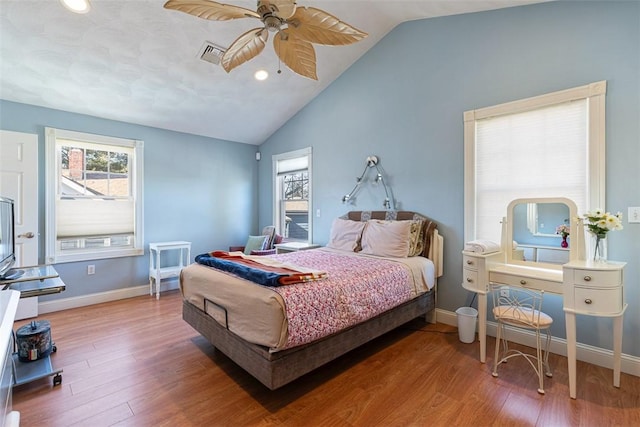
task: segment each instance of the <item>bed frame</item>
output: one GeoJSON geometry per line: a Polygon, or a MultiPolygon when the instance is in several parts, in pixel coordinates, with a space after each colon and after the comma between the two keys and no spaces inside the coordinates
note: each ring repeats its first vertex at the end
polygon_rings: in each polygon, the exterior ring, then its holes
{"type": "MultiPolygon", "coordinates": [[[[221,325],[208,314],[185,300],[183,304],[183,319],[201,334],[215,347],[270,389],[274,390],[374,339],[420,316],[426,316],[428,321],[435,321],[437,285],[432,290],[362,323],[308,344],[276,352],[270,352],[268,348],[245,341],[221,325]]],[[[443,240],[438,233],[434,222],[423,216],[409,211],[352,211],[344,217],[362,222],[371,219],[389,219],[394,220],[417,219],[425,219],[425,244],[423,255],[427,255],[435,264],[437,277],[442,276],[442,262],[443,240]]]]}

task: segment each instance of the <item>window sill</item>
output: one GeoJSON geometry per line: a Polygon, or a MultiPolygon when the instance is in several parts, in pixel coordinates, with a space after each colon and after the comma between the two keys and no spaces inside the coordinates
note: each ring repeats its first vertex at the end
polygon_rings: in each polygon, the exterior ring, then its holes
{"type": "Polygon", "coordinates": [[[119,249],[121,250],[116,250],[93,252],[85,252],[70,254],[58,255],[54,258],[47,258],[47,264],[55,264],[71,262],[88,261],[100,259],[104,259],[124,257],[139,256],[144,255],[144,249],[119,249]]]}

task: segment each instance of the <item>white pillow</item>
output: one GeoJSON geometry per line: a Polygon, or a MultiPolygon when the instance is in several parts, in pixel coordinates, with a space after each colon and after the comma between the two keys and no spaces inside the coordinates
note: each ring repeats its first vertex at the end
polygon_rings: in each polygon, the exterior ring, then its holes
{"type": "Polygon", "coordinates": [[[333,222],[330,234],[330,239],[327,245],[330,248],[348,251],[354,251],[360,240],[365,223],[365,222],[341,219],[342,218],[336,218],[333,222]]]}
{"type": "Polygon", "coordinates": [[[361,242],[362,248],[361,253],[387,257],[405,258],[409,256],[410,244],[411,221],[393,221],[369,220],[363,233],[361,242]]]}

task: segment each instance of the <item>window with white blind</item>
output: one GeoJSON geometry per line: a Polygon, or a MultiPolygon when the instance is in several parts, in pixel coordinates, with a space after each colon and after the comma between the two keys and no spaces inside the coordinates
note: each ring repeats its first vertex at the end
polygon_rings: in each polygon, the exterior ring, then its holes
{"type": "Polygon", "coordinates": [[[501,220],[506,214],[507,206],[511,200],[518,198],[553,197],[564,197],[574,200],[580,214],[597,207],[604,207],[604,147],[606,82],[602,81],[580,87],[496,106],[465,112],[465,240],[484,239],[500,242],[501,220]]]}
{"type": "Polygon", "coordinates": [[[276,232],[290,241],[299,241],[310,242],[312,234],[311,193],[311,148],[304,149],[273,156],[274,192],[274,223],[276,227],[276,232]]]}
{"type": "Polygon", "coordinates": [[[143,255],[142,188],[143,141],[123,139],[50,128],[46,128],[46,226],[46,263],[56,263],[137,255],[143,255]]]}

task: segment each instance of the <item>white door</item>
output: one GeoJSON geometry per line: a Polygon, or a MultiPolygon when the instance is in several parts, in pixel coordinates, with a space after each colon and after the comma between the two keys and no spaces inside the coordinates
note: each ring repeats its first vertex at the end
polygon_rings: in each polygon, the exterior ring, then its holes
{"type": "MultiPolygon", "coordinates": [[[[0,195],[13,199],[15,203],[16,259],[16,267],[38,265],[38,250],[39,246],[38,225],[38,135],[0,130],[0,195]]],[[[21,299],[18,309],[17,319],[37,316],[37,297],[21,299]]]]}

